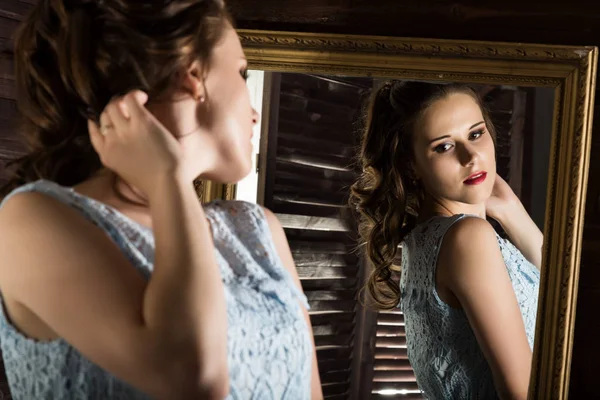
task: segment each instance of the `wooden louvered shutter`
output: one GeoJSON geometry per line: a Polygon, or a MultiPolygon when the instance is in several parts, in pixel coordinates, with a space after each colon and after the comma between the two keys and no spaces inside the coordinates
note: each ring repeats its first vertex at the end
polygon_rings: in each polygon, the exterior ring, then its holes
{"type": "MultiPolygon", "coordinates": [[[[377,312],[367,308],[366,313],[370,314],[371,328],[366,321],[364,328],[369,339],[365,344],[369,348],[363,351],[363,355],[366,359],[365,364],[371,370],[362,373],[371,382],[365,382],[364,386],[361,391],[361,398],[419,400],[423,399],[417,384],[415,375],[407,356],[406,338],[403,313],[398,309],[377,312]]],[[[401,249],[399,248],[395,263],[400,265],[401,255],[401,249]]],[[[395,274],[394,280],[399,281],[399,275],[395,274]]]]}
{"type": "Polygon", "coordinates": [[[398,310],[382,311],[378,313],[377,319],[373,368],[373,382],[371,390],[371,398],[394,398],[389,395],[395,394],[399,398],[407,400],[419,399],[423,398],[417,385],[415,376],[407,357],[406,340],[403,314],[398,310]]]}
{"type": "Polygon", "coordinates": [[[370,89],[370,79],[347,79],[286,73],[272,73],[265,77],[265,99],[263,111],[263,140],[260,177],[259,200],[277,215],[285,230],[302,284],[311,307],[310,315],[313,328],[324,396],[328,399],[348,399],[352,388],[354,343],[357,308],[357,291],[360,285],[359,259],[354,250],[356,246],[355,229],[343,221],[349,189],[356,176],[352,165],[355,148],[353,125],[364,91],[370,89]]]}
{"type": "Polygon", "coordinates": [[[4,165],[8,162],[17,159],[25,154],[25,147],[18,134],[18,123],[17,125],[18,113],[16,103],[13,97],[15,89],[14,76],[12,62],[12,56],[0,59],[0,67],[3,71],[4,77],[0,83],[0,89],[5,95],[0,98],[0,186],[6,184],[9,177],[9,172],[4,165]]]}

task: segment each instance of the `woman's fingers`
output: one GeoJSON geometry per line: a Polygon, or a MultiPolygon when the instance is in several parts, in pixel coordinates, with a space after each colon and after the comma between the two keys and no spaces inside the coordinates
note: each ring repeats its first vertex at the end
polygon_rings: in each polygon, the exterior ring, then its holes
{"type": "Polygon", "coordinates": [[[147,102],[148,98],[147,94],[138,90],[136,90],[129,93],[122,98],[123,104],[126,109],[129,113],[131,118],[142,118],[150,114],[144,105],[147,102]]]}
{"type": "Polygon", "coordinates": [[[99,129],[102,136],[115,135],[116,131],[115,126],[113,123],[112,119],[107,111],[108,106],[100,116],[100,124],[99,129]]]}
{"type": "Polygon", "coordinates": [[[114,99],[106,106],[104,113],[107,113],[110,121],[118,130],[126,129],[129,123],[129,114],[126,108],[127,108],[123,103],[123,97],[119,97],[114,99]]]}

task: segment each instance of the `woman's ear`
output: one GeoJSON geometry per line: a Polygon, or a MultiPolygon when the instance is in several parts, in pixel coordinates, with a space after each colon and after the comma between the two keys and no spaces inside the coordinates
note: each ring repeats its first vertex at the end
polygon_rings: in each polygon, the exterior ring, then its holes
{"type": "Polygon", "coordinates": [[[203,103],[206,97],[206,92],[205,88],[204,81],[203,69],[198,61],[194,61],[192,64],[183,75],[181,83],[183,89],[187,92],[196,100],[203,103]]]}

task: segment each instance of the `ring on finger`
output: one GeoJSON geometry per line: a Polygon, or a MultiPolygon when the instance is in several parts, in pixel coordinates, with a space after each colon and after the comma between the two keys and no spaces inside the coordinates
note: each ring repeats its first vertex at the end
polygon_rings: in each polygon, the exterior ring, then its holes
{"type": "Polygon", "coordinates": [[[114,126],[111,124],[105,124],[100,127],[100,131],[103,136],[106,136],[109,130],[114,129],[114,126]]]}

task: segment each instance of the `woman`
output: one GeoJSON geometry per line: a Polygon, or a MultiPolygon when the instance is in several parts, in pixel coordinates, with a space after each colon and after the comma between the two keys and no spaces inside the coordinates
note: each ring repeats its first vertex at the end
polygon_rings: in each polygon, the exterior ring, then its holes
{"type": "Polygon", "coordinates": [[[202,207],[192,185],[196,177],[222,182],[237,182],[251,170],[251,133],[258,116],[251,106],[245,82],[247,63],[223,3],[216,0],[175,0],[164,2],[40,0],[16,36],[16,77],[25,136],[32,150],[16,164],[16,174],[5,189],[0,216],[0,287],[4,309],[0,319],[0,340],[11,392],[15,399],[52,398],[60,399],[217,398],[303,399],[322,397],[306,303],[282,227],[271,212],[249,203],[217,201],[202,207]]]}
{"type": "Polygon", "coordinates": [[[420,388],[429,399],[526,399],[529,381],[537,304],[543,236],[506,182],[496,175],[494,128],[477,94],[467,86],[393,81],[385,84],[375,93],[369,106],[361,153],[363,174],[353,187],[353,204],[362,212],[361,233],[374,268],[367,285],[376,305],[383,309],[392,309],[400,303],[405,316],[408,355],[420,388]],[[400,285],[392,279],[394,257],[399,244],[403,244],[400,285]],[[500,239],[485,217],[497,219],[511,240],[500,239]]]}

